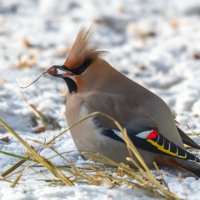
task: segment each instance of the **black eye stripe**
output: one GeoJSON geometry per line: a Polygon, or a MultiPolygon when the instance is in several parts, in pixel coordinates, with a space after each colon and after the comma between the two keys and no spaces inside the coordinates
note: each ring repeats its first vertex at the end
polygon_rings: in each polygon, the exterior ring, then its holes
{"type": "Polygon", "coordinates": [[[74,69],[68,69],[67,67],[67,70],[71,72],[75,75],[79,75],[83,73],[84,71],[85,73],[85,71],[89,66],[92,62],[92,60],[90,59],[86,59],[83,63],[83,64],[78,67],[74,69]]]}

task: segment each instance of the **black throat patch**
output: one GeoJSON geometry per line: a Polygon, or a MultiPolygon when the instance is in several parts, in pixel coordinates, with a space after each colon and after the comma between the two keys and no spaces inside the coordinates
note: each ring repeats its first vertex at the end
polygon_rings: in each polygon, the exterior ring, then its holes
{"type": "Polygon", "coordinates": [[[69,93],[73,93],[74,91],[74,94],[77,90],[77,86],[75,82],[75,81],[68,77],[63,77],[63,79],[66,83],[68,87],[69,91],[69,93]]]}

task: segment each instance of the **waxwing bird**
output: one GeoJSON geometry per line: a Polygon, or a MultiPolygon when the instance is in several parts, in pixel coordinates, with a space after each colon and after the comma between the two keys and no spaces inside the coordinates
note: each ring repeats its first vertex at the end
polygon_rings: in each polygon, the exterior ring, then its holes
{"type": "MultiPolygon", "coordinates": [[[[162,99],[140,85],[126,77],[115,69],[107,62],[103,58],[104,51],[99,50],[91,41],[91,31],[82,28],[78,34],[76,39],[69,53],[68,57],[63,65],[55,65],[51,68],[55,70],[54,76],[62,78],[67,84],[69,91],[66,106],[66,116],[68,125],[70,126],[90,113],[98,111],[106,114],[112,117],[119,122],[122,126],[126,128],[128,134],[133,143],[137,148],[147,165],[151,167],[153,161],[162,165],[166,165],[184,169],[200,177],[200,159],[186,150],[184,144],[188,145],[195,148],[200,149],[200,146],[191,139],[180,129],[176,125],[172,114],[169,108],[162,99]]],[[[91,119],[87,120],[71,129],[71,134],[75,144],[79,151],[85,151],[98,152],[117,162],[126,162],[126,158],[128,153],[125,143],[112,121],[109,120],[102,116],[97,115],[91,119]]]]}

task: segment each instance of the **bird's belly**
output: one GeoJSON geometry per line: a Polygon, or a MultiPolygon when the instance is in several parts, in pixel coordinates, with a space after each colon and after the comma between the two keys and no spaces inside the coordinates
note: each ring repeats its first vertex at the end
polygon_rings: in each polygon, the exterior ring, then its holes
{"type": "MultiPolygon", "coordinates": [[[[128,156],[128,152],[125,143],[120,142],[112,139],[102,134],[102,130],[96,123],[93,118],[90,118],[80,123],[71,129],[70,132],[72,136],[74,142],[76,146],[80,153],[83,152],[92,152],[99,153],[115,161],[120,162],[125,161],[127,156],[128,156]]],[[[68,118],[67,117],[68,125],[70,126],[87,115],[86,111],[82,112],[80,112],[78,116],[73,116],[77,119],[72,119],[72,117],[68,118]]]]}
{"type": "MultiPolygon", "coordinates": [[[[76,146],[80,153],[87,152],[98,153],[111,159],[118,162],[125,162],[128,155],[128,152],[126,147],[124,143],[119,142],[109,138],[109,137],[103,135],[96,130],[95,131],[92,127],[85,129],[86,125],[83,126],[85,127],[80,127],[81,131],[74,129],[71,133],[73,139],[76,146]],[[79,135],[78,137],[76,136],[79,135]]],[[[85,158],[91,158],[86,154],[88,153],[84,153],[85,158]]]]}

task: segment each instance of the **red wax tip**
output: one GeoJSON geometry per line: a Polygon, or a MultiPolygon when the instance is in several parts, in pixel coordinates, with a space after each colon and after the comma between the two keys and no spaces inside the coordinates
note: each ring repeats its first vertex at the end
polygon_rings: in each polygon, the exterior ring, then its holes
{"type": "Polygon", "coordinates": [[[154,130],[148,135],[147,139],[155,139],[158,135],[159,133],[156,131],[154,130]]]}

